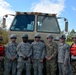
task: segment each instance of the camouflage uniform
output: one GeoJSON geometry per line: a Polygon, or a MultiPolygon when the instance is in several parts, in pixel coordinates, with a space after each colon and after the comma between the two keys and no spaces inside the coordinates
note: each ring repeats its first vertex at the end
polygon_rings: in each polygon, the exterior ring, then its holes
{"type": "Polygon", "coordinates": [[[3,75],[4,67],[4,60],[0,60],[0,75],[3,75]]]}
{"type": "MultiPolygon", "coordinates": [[[[27,69],[26,70],[26,75],[30,75],[30,69],[31,67],[30,58],[32,54],[31,44],[27,42],[26,43],[22,42],[18,45],[17,49],[18,59],[17,71],[17,75],[21,75],[23,68],[27,69]]],[[[25,38],[28,37],[25,33],[24,37],[25,35],[25,38]]]]}
{"type": "MultiPolygon", "coordinates": [[[[52,41],[49,41],[46,45],[46,53],[47,51],[46,56],[47,57],[49,58],[50,57],[52,58],[49,60],[46,59],[46,63],[47,75],[56,75],[57,67],[57,53],[58,47],[56,43],[52,41]]],[[[53,41],[53,36],[50,34],[48,34],[47,38],[51,38],[53,41]]]]}
{"type": "MultiPolygon", "coordinates": [[[[72,75],[71,71],[70,58],[70,46],[69,45],[65,43],[65,40],[64,42],[59,44],[58,49],[58,61],[59,71],[59,75],[72,75]]],[[[61,35],[61,39],[65,39],[64,35],[61,35]]]]}
{"type": "MultiPolygon", "coordinates": [[[[73,75],[76,75],[76,54],[73,59],[73,56],[71,59],[72,69],[73,75]]],[[[72,41],[74,37],[75,39],[76,37],[76,33],[72,36],[72,41]]],[[[73,44],[71,45],[75,44],[76,44],[76,39],[73,44]]],[[[73,46],[71,46],[71,47],[72,47],[73,46]]],[[[76,47],[75,48],[76,50],[76,47]]],[[[71,48],[70,47],[70,49],[71,49],[71,48]]],[[[71,54],[71,56],[72,56],[72,55],[71,54]]]]}
{"type": "Polygon", "coordinates": [[[47,75],[56,75],[57,67],[57,44],[53,42],[49,42],[51,43],[47,43],[46,47],[47,49],[47,55],[45,56],[51,57],[51,60],[46,60],[46,63],[47,75]]]}
{"type": "Polygon", "coordinates": [[[16,51],[17,43],[13,44],[10,42],[6,45],[5,52],[5,71],[4,75],[8,75],[11,69],[12,69],[12,75],[15,75],[16,73],[16,68],[17,62],[16,58],[17,60],[17,55],[16,51]],[[16,59],[13,61],[10,60],[11,57],[15,57],[16,59]]]}
{"type": "MultiPolygon", "coordinates": [[[[45,49],[44,45],[41,41],[35,42],[37,41],[34,41],[31,46],[32,46],[32,52],[33,50],[32,58],[34,61],[33,62],[34,74],[35,75],[43,75],[42,72],[43,66],[43,62],[40,62],[41,59],[44,59],[45,53],[45,49]]],[[[40,35],[37,34],[35,37],[35,38],[40,38],[40,35]],[[36,36],[37,36],[38,37],[36,37],[36,36]]]]}
{"type": "Polygon", "coordinates": [[[73,75],[76,75],[76,61],[71,61],[72,69],[72,71],[73,75]]]}
{"type": "MultiPolygon", "coordinates": [[[[12,75],[16,75],[16,71],[17,63],[17,54],[16,49],[18,44],[16,42],[14,43],[10,42],[6,45],[5,50],[5,70],[4,75],[9,75],[10,71],[12,71],[12,75]],[[13,60],[11,60],[12,57],[16,58],[13,60]]],[[[12,34],[10,38],[16,38],[14,34],[12,34]]]]}
{"type": "Polygon", "coordinates": [[[1,43],[2,39],[3,40],[1,36],[0,37],[0,75],[3,75],[4,67],[4,47],[1,43]]]}

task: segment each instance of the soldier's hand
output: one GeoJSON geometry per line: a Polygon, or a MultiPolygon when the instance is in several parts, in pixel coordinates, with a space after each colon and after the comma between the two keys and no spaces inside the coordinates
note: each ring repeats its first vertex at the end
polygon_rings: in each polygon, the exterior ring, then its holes
{"type": "Polygon", "coordinates": [[[32,61],[31,59],[32,63],[34,62],[33,58],[32,61]]]}
{"type": "Polygon", "coordinates": [[[48,61],[48,56],[46,56],[45,57],[48,61]]]}
{"type": "Polygon", "coordinates": [[[48,57],[46,56],[47,61],[48,60],[51,60],[52,58],[53,57],[48,57]]]}
{"type": "Polygon", "coordinates": [[[5,58],[2,56],[1,55],[0,60],[3,60],[5,58]]]}
{"type": "Polygon", "coordinates": [[[43,59],[40,59],[40,63],[44,62],[43,61],[43,59]]]}
{"type": "Polygon", "coordinates": [[[51,60],[52,58],[53,57],[49,57],[48,60],[51,60]]]}
{"type": "Polygon", "coordinates": [[[15,57],[11,57],[11,60],[14,61],[15,59],[15,57]]]}
{"type": "Polygon", "coordinates": [[[26,57],[23,58],[23,60],[27,61],[28,59],[27,55],[26,57]]]}
{"type": "Polygon", "coordinates": [[[65,67],[67,64],[65,61],[64,63],[65,67]]]}

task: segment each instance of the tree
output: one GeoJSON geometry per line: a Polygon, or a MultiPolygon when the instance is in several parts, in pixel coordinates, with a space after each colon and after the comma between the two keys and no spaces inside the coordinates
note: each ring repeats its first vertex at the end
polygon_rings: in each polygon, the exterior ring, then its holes
{"type": "Polygon", "coordinates": [[[73,28],[70,33],[74,34],[75,32],[73,28]]]}
{"type": "Polygon", "coordinates": [[[67,37],[67,41],[70,42],[72,41],[72,36],[73,36],[75,32],[73,28],[70,33],[69,33],[67,37]]]}
{"type": "Polygon", "coordinates": [[[2,44],[3,42],[5,45],[8,41],[8,33],[6,29],[5,27],[5,29],[3,28],[1,22],[0,24],[0,36],[2,36],[3,40],[2,44]]]}

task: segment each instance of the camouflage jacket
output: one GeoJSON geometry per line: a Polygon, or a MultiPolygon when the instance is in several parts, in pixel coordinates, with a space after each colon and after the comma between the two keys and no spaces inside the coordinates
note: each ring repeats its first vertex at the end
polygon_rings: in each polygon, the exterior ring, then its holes
{"type": "Polygon", "coordinates": [[[70,57],[70,46],[68,44],[64,43],[60,43],[58,47],[58,62],[61,63],[65,63],[63,62],[67,63],[69,61],[70,57]]]}
{"type": "Polygon", "coordinates": [[[33,53],[32,54],[32,58],[35,59],[44,59],[45,55],[45,48],[44,43],[40,41],[38,42],[34,41],[31,45],[33,53]]]}
{"type": "Polygon", "coordinates": [[[46,46],[46,56],[48,57],[52,57],[52,59],[55,59],[57,55],[58,47],[58,45],[54,42],[49,42],[51,43],[47,43],[46,46]]]}
{"type": "Polygon", "coordinates": [[[5,50],[5,56],[7,59],[11,59],[9,58],[13,57],[17,58],[17,54],[16,49],[18,44],[16,43],[14,43],[14,44],[10,42],[6,45],[5,50]]]}
{"type": "Polygon", "coordinates": [[[17,47],[17,51],[18,57],[19,55],[18,61],[23,60],[20,58],[31,57],[32,53],[31,44],[27,42],[28,43],[24,43],[23,42],[19,43],[19,45],[17,47]]]}

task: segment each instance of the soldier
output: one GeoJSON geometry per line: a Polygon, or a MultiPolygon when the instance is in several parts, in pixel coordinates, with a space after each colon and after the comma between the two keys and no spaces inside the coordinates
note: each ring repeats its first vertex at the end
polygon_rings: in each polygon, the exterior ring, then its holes
{"type": "Polygon", "coordinates": [[[47,37],[47,41],[48,41],[46,45],[46,53],[47,51],[45,58],[46,56],[46,63],[47,75],[56,75],[57,67],[57,53],[58,47],[56,43],[54,42],[53,41],[53,35],[52,34],[48,34],[47,37]]]}
{"type": "Polygon", "coordinates": [[[1,36],[0,37],[0,75],[3,75],[4,65],[4,46],[2,44],[2,40],[3,40],[1,36]]]}
{"type": "Polygon", "coordinates": [[[66,45],[65,39],[66,39],[65,35],[61,35],[60,38],[60,42],[58,48],[58,63],[59,71],[59,75],[72,75],[71,72],[70,58],[70,47],[67,43],[66,45]]]}
{"type": "Polygon", "coordinates": [[[5,48],[5,70],[4,75],[9,75],[10,71],[12,71],[12,75],[16,75],[16,69],[17,65],[16,67],[17,63],[17,54],[16,49],[18,44],[16,42],[17,36],[14,34],[13,33],[10,37],[11,41],[8,43],[7,44],[5,48]]]}
{"type": "Polygon", "coordinates": [[[23,75],[21,74],[23,69],[24,67],[26,70],[26,75],[30,75],[30,70],[31,66],[30,62],[30,58],[32,54],[31,44],[28,42],[28,35],[27,34],[23,34],[22,38],[23,42],[20,43],[17,47],[18,60],[17,71],[17,75],[23,75]]]}
{"type": "Polygon", "coordinates": [[[32,59],[34,71],[34,75],[44,75],[42,74],[43,64],[43,60],[45,56],[45,48],[44,43],[40,41],[41,36],[39,35],[41,34],[35,34],[35,40],[32,44],[32,52],[33,50],[32,59]]]}
{"type": "Polygon", "coordinates": [[[76,32],[72,37],[73,43],[70,48],[71,58],[72,69],[73,75],[76,75],[76,32]]]}

